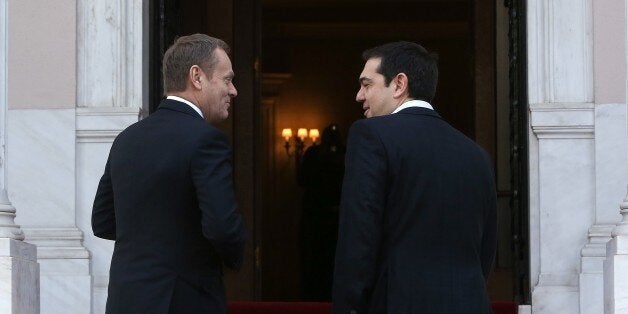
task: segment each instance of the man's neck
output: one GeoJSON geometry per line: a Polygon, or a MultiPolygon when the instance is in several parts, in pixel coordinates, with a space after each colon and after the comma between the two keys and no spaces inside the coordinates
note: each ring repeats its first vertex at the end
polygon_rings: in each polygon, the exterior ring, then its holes
{"type": "Polygon", "coordinates": [[[413,100],[415,100],[407,95],[398,99],[397,103],[396,104],[393,109],[393,111],[397,110],[400,106],[409,101],[413,100]]]}

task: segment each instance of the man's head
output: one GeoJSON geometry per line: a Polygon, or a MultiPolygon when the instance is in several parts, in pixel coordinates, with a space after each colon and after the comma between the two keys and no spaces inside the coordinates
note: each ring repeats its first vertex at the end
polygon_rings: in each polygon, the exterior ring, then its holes
{"type": "Polygon", "coordinates": [[[199,107],[205,119],[209,122],[218,122],[227,118],[231,99],[237,96],[237,91],[233,83],[234,74],[231,62],[228,56],[229,48],[225,41],[202,34],[195,34],[178,38],[170,48],[165,52],[163,62],[162,71],[164,82],[164,94],[179,96],[192,102],[199,107]]]}
{"type": "Polygon", "coordinates": [[[386,44],[366,50],[362,55],[366,63],[359,79],[361,87],[356,96],[356,101],[363,103],[364,115],[368,118],[392,113],[399,105],[410,100],[422,100],[430,103],[435,95],[438,77],[438,70],[435,58],[424,48],[417,44],[403,41],[386,44]]]}

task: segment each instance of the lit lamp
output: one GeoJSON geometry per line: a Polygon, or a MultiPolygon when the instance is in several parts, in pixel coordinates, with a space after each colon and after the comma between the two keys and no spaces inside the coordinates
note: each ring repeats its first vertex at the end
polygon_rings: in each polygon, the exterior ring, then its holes
{"type": "Polygon", "coordinates": [[[290,147],[290,139],[292,136],[292,129],[288,128],[284,128],[282,131],[282,136],[285,140],[285,142],[284,146],[286,150],[286,152],[290,157],[290,151],[289,153],[290,147]]]}
{"type": "Polygon", "coordinates": [[[308,132],[306,128],[299,128],[297,132],[297,134],[298,138],[302,141],[304,141],[307,136],[308,136],[308,132]]]}
{"type": "Polygon", "coordinates": [[[315,144],[317,139],[318,139],[320,135],[319,134],[319,130],[317,129],[310,129],[309,134],[309,136],[312,140],[313,144],[315,144]]]}
{"type": "MultiPolygon", "coordinates": [[[[305,148],[305,142],[308,137],[312,140],[312,144],[315,145],[317,140],[320,136],[319,130],[315,128],[309,130],[309,132],[307,128],[298,128],[296,136],[294,137],[295,143],[295,154],[298,162],[299,162],[304,152],[305,148]]],[[[292,128],[283,128],[281,134],[284,139],[284,147],[288,156],[291,156],[290,150],[291,146],[290,144],[290,140],[293,136],[292,128]]]]}
{"type": "Polygon", "coordinates": [[[296,156],[299,161],[301,159],[300,158],[303,154],[305,146],[304,142],[308,135],[308,130],[305,128],[299,128],[297,132],[297,136],[295,146],[296,156]]]}

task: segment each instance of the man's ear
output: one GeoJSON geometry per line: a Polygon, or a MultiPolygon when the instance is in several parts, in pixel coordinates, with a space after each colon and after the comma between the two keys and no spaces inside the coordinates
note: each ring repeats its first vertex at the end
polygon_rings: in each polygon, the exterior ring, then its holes
{"type": "Polygon", "coordinates": [[[188,81],[189,79],[191,85],[196,89],[202,89],[201,80],[202,72],[201,68],[197,65],[193,65],[192,67],[191,65],[188,75],[188,81]]]}
{"type": "Polygon", "coordinates": [[[404,73],[399,73],[393,78],[393,82],[391,82],[395,84],[395,87],[393,91],[393,97],[398,98],[408,94],[408,78],[406,74],[404,73]]]}

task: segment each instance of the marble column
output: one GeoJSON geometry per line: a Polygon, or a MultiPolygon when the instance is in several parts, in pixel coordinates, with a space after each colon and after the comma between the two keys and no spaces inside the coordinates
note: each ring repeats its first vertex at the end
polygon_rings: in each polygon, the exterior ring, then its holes
{"type": "Polygon", "coordinates": [[[7,76],[7,0],[0,0],[0,313],[39,313],[39,266],[37,262],[35,245],[23,242],[24,235],[19,225],[15,224],[16,210],[8,198],[6,174],[7,161],[6,154],[6,136],[7,76]]]}
{"type": "Polygon", "coordinates": [[[91,210],[98,183],[103,171],[111,145],[118,134],[132,123],[137,122],[143,107],[147,107],[147,76],[148,64],[147,15],[149,1],[135,0],[124,1],[114,0],[76,0],[77,30],[77,96],[75,145],[76,149],[76,224],[84,233],[83,245],[91,252],[90,271],[92,277],[91,290],[91,313],[104,313],[106,300],[110,265],[114,242],[95,237],[91,230],[91,210]]]}
{"type": "Polygon", "coordinates": [[[31,0],[26,1],[8,1],[8,28],[7,127],[7,153],[10,163],[6,171],[10,187],[8,191],[11,201],[20,211],[15,221],[21,225],[26,242],[37,245],[37,257],[40,267],[40,313],[90,313],[91,277],[89,271],[89,253],[82,244],[83,232],[77,228],[76,215],[75,125],[76,121],[76,0],[31,0]]]}
{"type": "Polygon", "coordinates": [[[611,233],[620,217],[617,212],[616,200],[622,197],[624,180],[628,175],[628,164],[622,151],[628,152],[628,142],[625,136],[626,124],[626,55],[626,14],[625,0],[593,1],[593,33],[595,126],[595,220],[588,233],[588,242],[582,249],[581,267],[579,280],[580,292],[580,314],[595,314],[602,313],[604,308],[604,291],[603,264],[606,257],[606,244],[611,238],[611,233]]]}
{"type": "Polygon", "coordinates": [[[595,221],[595,122],[592,8],[592,0],[528,0],[527,5],[528,79],[530,111],[529,155],[530,183],[530,255],[532,295],[532,312],[536,314],[579,313],[579,280],[582,248],[588,241],[588,231],[595,221]]]}
{"type": "Polygon", "coordinates": [[[620,212],[622,216],[622,221],[616,225],[612,232],[612,239],[606,244],[607,252],[606,259],[604,263],[604,314],[619,314],[628,313],[628,218],[628,192],[620,206],[620,212]]]}

